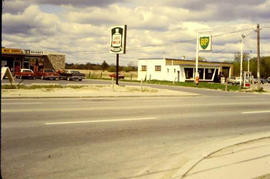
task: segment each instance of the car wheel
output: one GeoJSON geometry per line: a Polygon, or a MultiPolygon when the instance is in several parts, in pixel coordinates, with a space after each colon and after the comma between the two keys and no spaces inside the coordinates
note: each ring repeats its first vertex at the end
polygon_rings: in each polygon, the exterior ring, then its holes
{"type": "Polygon", "coordinates": [[[33,77],[31,78],[34,80],[37,78],[33,77]]]}

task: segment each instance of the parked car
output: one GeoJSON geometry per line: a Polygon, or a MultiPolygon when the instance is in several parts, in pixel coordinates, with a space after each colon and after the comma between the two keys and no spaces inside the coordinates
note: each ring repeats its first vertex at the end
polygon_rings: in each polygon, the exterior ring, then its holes
{"type": "MultiPolygon", "coordinates": [[[[262,84],[267,83],[267,80],[263,78],[260,79],[261,83],[262,84]]],[[[256,78],[254,78],[254,83],[258,83],[258,79],[256,78]]]]}
{"type": "Polygon", "coordinates": [[[269,84],[270,82],[270,77],[269,77],[266,79],[269,84]]]}
{"type": "Polygon", "coordinates": [[[228,79],[228,83],[234,85],[240,84],[240,77],[236,77],[232,76],[232,77],[228,79]]]}
{"type": "Polygon", "coordinates": [[[58,76],[60,76],[59,73],[56,72],[52,69],[45,69],[45,70],[37,72],[35,72],[35,77],[38,78],[45,80],[47,79],[54,80],[59,80],[60,77],[58,76]]]}
{"type": "Polygon", "coordinates": [[[21,79],[26,78],[31,79],[35,79],[35,77],[34,72],[30,69],[22,69],[18,72],[15,72],[15,77],[21,79]]]}
{"type": "Polygon", "coordinates": [[[62,70],[63,71],[59,71],[60,79],[69,80],[67,81],[76,80],[83,81],[81,80],[85,79],[85,74],[81,73],[78,71],[62,70]]]}
{"type": "MultiPolygon", "coordinates": [[[[111,78],[116,78],[116,74],[114,73],[109,75],[111,78]]],[[[122,75],[118,74],[118,79],[124,79],[124,75],[122,75]]]]}

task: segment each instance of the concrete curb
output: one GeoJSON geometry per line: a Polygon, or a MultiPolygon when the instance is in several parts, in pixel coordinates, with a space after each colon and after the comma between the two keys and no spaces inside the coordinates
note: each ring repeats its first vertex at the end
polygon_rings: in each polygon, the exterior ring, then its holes
{"type": "Polygon", "coordinates": [[[270,132],[266,133],[260,134],[245,136],[246,137],[241,137],[234,139],[229,140],[219,144],[216,144],[206,149],[198,154],[194,157],[192,158],[196,158],[190,161],[177,171],[176,172],[171,178],[176,179],[176,178],[179,179],[185,178],[188,173],[202,161],[209,156],[225,148],[240,144],[242,144],[253,141],[264,139],[266,138],[270,138],[270,132]]]}
{"type": "Polygon", "coordinates": [[[193,94],[195,95],[150,95],[134,96],[136,95],[130,96],[132,95],[124,96],[28,96],[6,97],[2,97],[2,99],[36,99],[45,98],[43,99],[49,98],[53,99],[54,98],[133,98],[152,97],[192,97],[201,96],[197,94],[193,94]]]}

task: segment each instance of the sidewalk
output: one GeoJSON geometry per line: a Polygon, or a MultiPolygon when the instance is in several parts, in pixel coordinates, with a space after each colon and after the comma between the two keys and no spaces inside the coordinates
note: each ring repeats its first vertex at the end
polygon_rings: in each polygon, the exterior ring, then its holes
{"type": "Polygon", "coordinates": [[[265,179],[270,179],[270,137],[267,138],[264,138],[230,146],[218,151],[211,154],[204,158],[195,165],[187,172],[183,178],[188,179],[229,179],[244,179],[248,178],[265,179]]]}

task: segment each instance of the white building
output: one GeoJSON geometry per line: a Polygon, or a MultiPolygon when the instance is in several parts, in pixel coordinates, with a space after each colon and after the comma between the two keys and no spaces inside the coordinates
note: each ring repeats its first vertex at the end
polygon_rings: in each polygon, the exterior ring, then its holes
{"type": "MultiPolygon", "coordinates": [[[[174,59],[168,58],[139,58],[138,61],[138,80],[149,80],[172,81],[176,81],[181,82],[190,81],[194,81],[195,73],[195,61],[193,60],[174,59]]],[[[198,69],[200,77],[200,81],[214,81],[218,76],[221,73],[226,77],[230,78],[233,70],[233,66],[232,63],[222,62],[215,62],[199,61],[199,69],[198,69]]]]}

